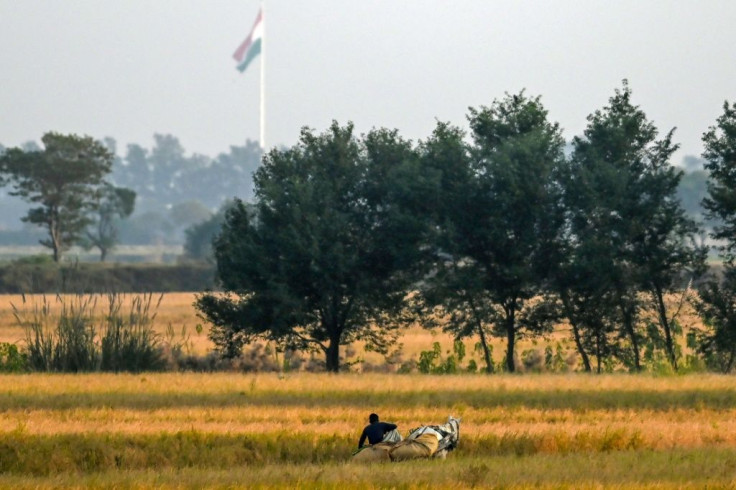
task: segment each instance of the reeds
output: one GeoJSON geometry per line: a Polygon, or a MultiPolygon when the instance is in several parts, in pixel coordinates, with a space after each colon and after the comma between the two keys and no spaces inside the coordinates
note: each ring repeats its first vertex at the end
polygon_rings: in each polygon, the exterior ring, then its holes
{"type": "Polygon", "coordinates": [[[128,312],[123,312],[124,294],[112,293],[105,296],[107,303],[107,314],[100,315],[98,309],[99,295],[56,295],[53,302],[45,296],[27,307],[24,295],[22,307],[12,304],[13,313],[16,323],[24,328],[29,369],[36,371],[57,372],[129,371],[136,372],[164,369],[165,363],[160,335],[154,331],[155,308],[160,304],[162,296],[153,304],[153,294],[134,295],[128,312]]]}

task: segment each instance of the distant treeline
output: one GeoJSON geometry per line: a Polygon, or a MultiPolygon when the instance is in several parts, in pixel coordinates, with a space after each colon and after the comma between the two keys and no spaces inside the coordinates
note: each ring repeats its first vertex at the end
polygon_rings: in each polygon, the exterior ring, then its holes
{"type": "MultiPolygon", "coordinates": [[[[115,139],[105,138],[102,142],[115,156],[109,181],[116,186],[130,189],[136,192],[135,213],[118,223],[120,243],[137,245],[156,244],[180,244],[184,242],[184,230],[209,218],[227,200],[236,197],[247,201],[253,198],[252,172],[259,166],[262,153],[257,142],[248,141],[242,146],[231,146],[228,152],[211,157],[195,153],[188,155],[176,136],[155,134],[153,147],[149,149],[137,144],[130,144],[120,154],[115,139]]],[[[0,189],[0,206],[4,210],[0,219],[0,245],[36,245],[44,235],[43,230],[25,225],[20,221],[30,206],[18,197],[10,196],[6,189],[0,189]]],[[[20,146],[27,151],[41,150],[40,146],[33,141],[20,146]]],[[[0,144],[0,155],[5,150],[0,144]]]]}
{"type": "Polygon", "coordinates": [[[214,284],[214,267],[202,264],[161,265],[154,264],[116,265],[92,263],[59,264],[33,256],[33,258],[0,265],[0,294],[38,294],[115,292],[128,293],[201,291],[212,288],[214,284]]]}

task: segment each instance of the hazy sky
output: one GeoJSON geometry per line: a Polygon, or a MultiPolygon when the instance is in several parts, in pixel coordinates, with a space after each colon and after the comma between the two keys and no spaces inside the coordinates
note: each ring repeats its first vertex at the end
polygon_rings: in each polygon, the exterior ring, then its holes
{"type": "MultiPolygon", "coordinates": [[[[530,95],[540,95],[553,120],[560,122],[568,139],[584,130],[587,115],[604,105],[624,78],[628,78],[637,102],[663,133],[676,126],[675,140],[683,144],[678,156],[701,153],[701,135],[722,111],[723,100],[736,101],[736,0],[569,0],[521,1],[471,0],[271,0],[266,2],[267,144],[294,144],[303,125],[323,131],[332,120],[354,121],[360,133],[379,126],[398,128],[404,136],[415,140],[428,136],[438,119],[466,127],[467,108],[490,104],[494,99],[525,88],[530,95]]],[[[259,62],[240,75],[231,56],[251,28],[260,3],[253,0],[0,0],[0,143],[10,146],[37,139],[47,130],[115,137],[121,154],[130,141],[151,147],[154,132],[177,135],[187,151],[214,155],[248,139],[258,140],[259,62]]]]}

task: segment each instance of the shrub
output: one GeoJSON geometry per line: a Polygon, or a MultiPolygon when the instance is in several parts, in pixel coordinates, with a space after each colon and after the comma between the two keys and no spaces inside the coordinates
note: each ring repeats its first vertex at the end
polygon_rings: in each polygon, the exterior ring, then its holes
{"type": "Polygon", "coordinates": [[[0,343],[0,372],[13,373],[28,371],[28,359],[26,354],[21,352],[15,344],[11,343],[0,343]]]}

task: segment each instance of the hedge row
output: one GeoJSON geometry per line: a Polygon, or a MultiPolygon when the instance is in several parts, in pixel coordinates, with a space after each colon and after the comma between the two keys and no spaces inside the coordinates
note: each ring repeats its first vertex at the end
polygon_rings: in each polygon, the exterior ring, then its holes
{"type": "Polygon", "coordinates": [[[214,267],[206,264],[188,264],[174,265],[152,264],[108,264],[88,263],[66,264],[45,263],[39,264],[10,263],[0,266],[0,294],[81,293],[123,292],[130,293],[155,292],[200,291],[214,288],[214,267]]]}

